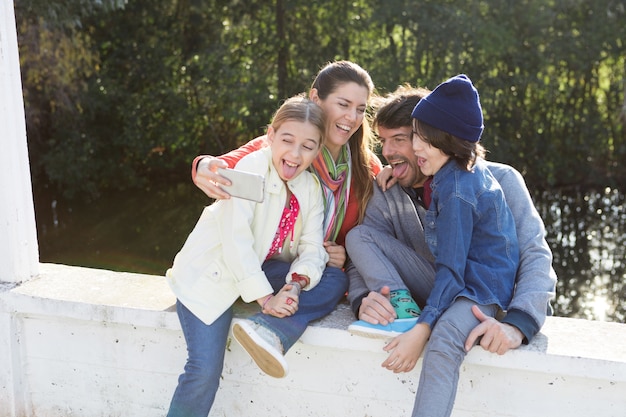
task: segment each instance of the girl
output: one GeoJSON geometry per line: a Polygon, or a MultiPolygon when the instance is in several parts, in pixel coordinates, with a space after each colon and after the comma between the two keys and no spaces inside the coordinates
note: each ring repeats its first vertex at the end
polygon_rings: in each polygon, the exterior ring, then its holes
{"type": "Polygon", "coordinates": [[[228,333],[233,313],[232,304],[240,297],[246,302],[256,301],[262,307],[262,315],[280,318],[293,315],[297,309],[298,296],[289,292],[295,285],[309,290],[318,284],[328,258],[323,246],[323,236],[320,226],[323,221],[323,202],[318,180],[307,171],[323,145],[325,130],[325,117],[321,108],[305,97],[295,97],[286,101],[277,111],[267,132],[268,147],[248,155],[237,164],[238,169],[263,175],[266,182],[263,202],[259,203],[235,198],[219,201],[206,208],[167,273],[168,281],[177,298],[177,311],[187,346],[188,358],[171,403],[168,416],[205,417],[209,414],[219,383],[228,333]],[[278,286],[277,273],[282,273],[282,285],[278,286]],[[285,284],[293,280],[298,284],[285,284]],[[276,285],[279,290],[275,296],[276,285]]]}
{"type": "Polygon", "coordinates": [[[471,330],[480,323],[471,311],[473,304],[479,304],[486,315],[493,317],[507,308],[513,294],[514,281],[519,259],[519,251],[514,221],[499,184],[485,166],[483,158],[485,150],[478,142],[483,130],[483,117],[477,90],[465,75],[459,75],[446,81],[417,103],[413,111],[413,147],[422,174],[433,176],[431,185],[432,195],[424,226],[426,240],[435,259],[435,283],[415,327],[391,341],[384,349],[390,353],[382,366],[397,373],[410,371],[414,367],[428,340],[431,339],[425,352],[416,399],[412,416],[450,416],[455,399],[460,366],[466,353],[465,342],[471,330]]]}

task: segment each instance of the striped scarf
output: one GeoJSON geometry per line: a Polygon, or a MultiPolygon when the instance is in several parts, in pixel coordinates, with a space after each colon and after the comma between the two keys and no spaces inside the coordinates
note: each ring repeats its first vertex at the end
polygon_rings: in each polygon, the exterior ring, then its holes
{"type": "Polygon", "coordinates": [[[312,164],[314,173],[320,181],[322,187],[324,202],[324,241],[335,241],[343,223],[345,216],[350,189],[351,177],[351,155],[348,145],[343,145],[338,159],[336,163],[327,148],[323,147],[312,164]]]}

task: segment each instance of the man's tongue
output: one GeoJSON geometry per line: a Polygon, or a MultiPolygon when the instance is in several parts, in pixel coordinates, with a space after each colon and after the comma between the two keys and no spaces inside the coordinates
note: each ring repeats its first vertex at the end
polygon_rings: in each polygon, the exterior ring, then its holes
{"type": "Polygon", "coordinates": [[[296,172],[298,167],[297,165],[291,166],[286,163],[283,160],[282,168],[283,174],[286,179],[290,179],[294,176],[296,172]]]}
{"type": "Polygon", "coordinates": [[[402,177],[406,171],[408,167],[407,163],[402,162],[404,163],[396,164],[392,165],[392,176],[396,178],[402,177]]]}

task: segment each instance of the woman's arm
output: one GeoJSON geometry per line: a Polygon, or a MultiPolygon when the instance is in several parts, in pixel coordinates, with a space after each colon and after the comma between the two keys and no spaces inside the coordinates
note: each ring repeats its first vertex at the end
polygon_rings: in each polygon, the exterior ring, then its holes
{"type": "Polygon", "coordinates": [[[227,199],[231,196],[218,185],[230,185],[230,181],[223,177],[217,173],[217,168],[234,168],[237,163],[245,156],[268,145],[267,136],[265,135],[256,138],[238,148],[218,157],[207,155],[201,155],[195,158],[192,164],[192,169],[191,174],[193,183],[204,192],[209,198],[216,199],[227,199]]]}

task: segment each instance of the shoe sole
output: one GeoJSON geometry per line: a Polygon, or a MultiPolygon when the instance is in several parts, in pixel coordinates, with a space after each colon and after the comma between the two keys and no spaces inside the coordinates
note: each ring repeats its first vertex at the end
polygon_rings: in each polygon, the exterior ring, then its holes
{"type": "Polygon", "coordinates": [[[379,328],[360,325],[356,323],[351,324],[348,328],[348,331],[352,334],[372,338],[382,339],[393,338],[408,331],[415,326],[417,319],[397,319],[393,324],[403,329],[401,330],[388,330],[379,328]]]}
{"type": "Polygon", "coordinates": [[[353,327],[349,326],[348,329],[349,333],[359,336],[377,339],[384,339],[393,338],[403,333],[397,332],[386,331],[371,329],[367,329],[359,327],[353,327]]]}
{"type": "Polygon", "coordinates": [[[287,364],[282,354],[278,352],[245,323],[235,323],[233,326],[233,334],[238,343],[244,348],[260,369],[268,375],[277,378],[282,378],[286,376],[288,371],[287,364]]]}

